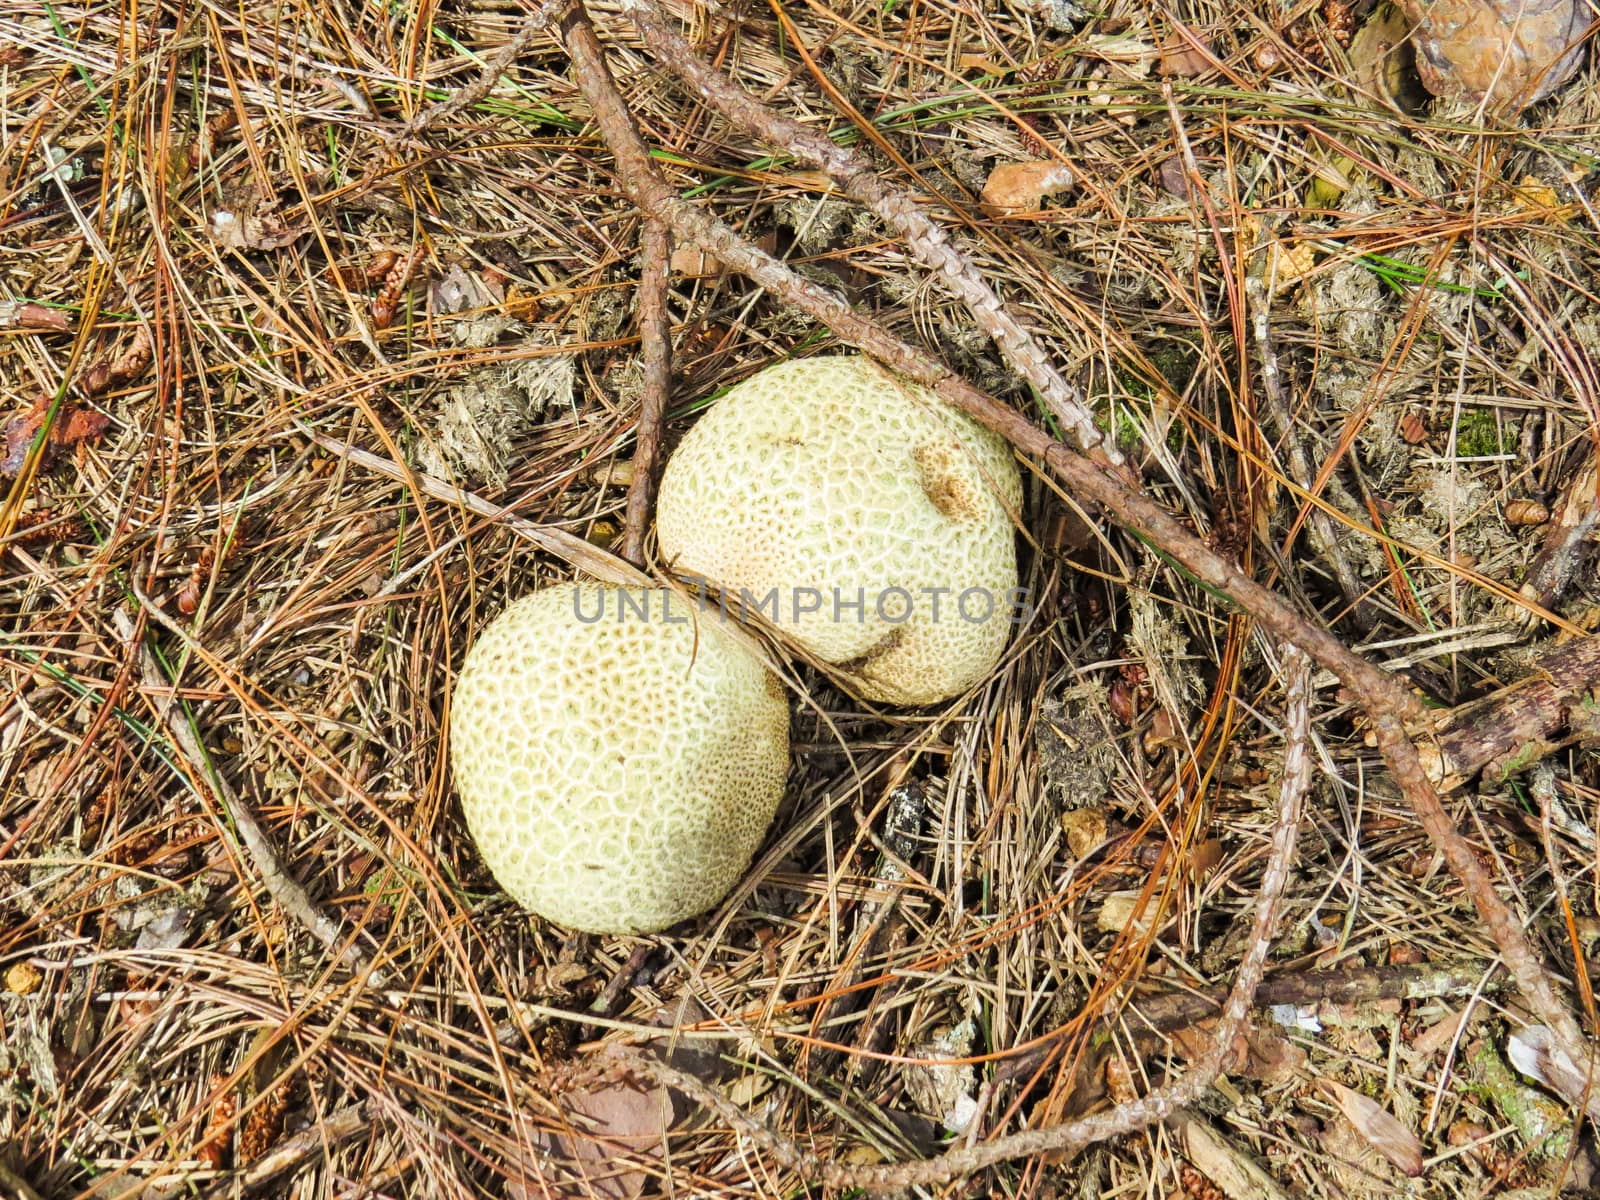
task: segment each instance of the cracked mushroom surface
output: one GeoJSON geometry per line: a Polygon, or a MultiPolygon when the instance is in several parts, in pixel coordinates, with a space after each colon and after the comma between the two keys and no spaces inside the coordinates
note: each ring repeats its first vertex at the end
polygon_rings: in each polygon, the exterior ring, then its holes
{"type": "Polygon", "coordinates": [[[1013,519],[1021,504],[1021,479],[1008,445],[930,391],[861,356],[843,355],[779,363],[731,388],[691,428],[665,466],[658,496],[657,527],[662,556],[677,570],[712,581],[770,620],[817,658],[836,667],[863,698],[903,705],[930,704],[962,693],[992,671],[1011,634],[1017,582],[1013,519]]]}
{"type": "Polygon", "coordinates": [[[516,601],[486,627],[467,655],[453,695],[450,730],[452,767],[468,825],[480,853],[501,886],[524,907],[558,924],[595,933],[649,933],[705,911],[720,902],[744,874],[782,798],[788,763],[788,706],[780,684],[757,655],[689,600],[668,590],[583,583],[551,586],[516,601]]]}

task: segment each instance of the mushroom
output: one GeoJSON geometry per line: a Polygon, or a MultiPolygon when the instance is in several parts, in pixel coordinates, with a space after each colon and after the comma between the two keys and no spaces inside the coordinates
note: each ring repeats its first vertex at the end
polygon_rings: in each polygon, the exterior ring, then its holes
{"type": "Polygon", "coordinates": [[[1013,521],[1021,500],[1020,474],[1005,442],[924,388],[861,356],[829,356],[777,364],[733,387],[690,429],[664,468],[656,512],[661,553],[676,570],[712,581],[780,628],[817,659],[834,666],[863,698],[905,705],[929,704],[959,694],[986,677],[1005,648],[1018,601],[1013,521]]]}
{"type": "Polygon", "coordinates": [[[752,650],[680,592],[576,582],[540,590],[513,603],[484,630],[467,655],[454,691],[450,728],[451,762],[470,831],[486,864],[504,889],[524,907],[558,924],[599,934],[657,931],[718,904],[746,870],[782,797],[788,758],[788,709],[780,684],[752,650]]]}

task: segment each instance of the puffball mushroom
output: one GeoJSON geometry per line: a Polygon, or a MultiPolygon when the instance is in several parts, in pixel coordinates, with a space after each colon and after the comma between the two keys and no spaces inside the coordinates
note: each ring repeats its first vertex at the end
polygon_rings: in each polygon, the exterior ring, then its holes
{"type": "Polygon", "coordinates": [[[778,363],[730,389],[690,429],[664,468],[657,504],[658,538],[663,557],[677,570],[712,581],[776,624],[815,657],[837,667],[863,698],[905,705],[930,704],[965,691],[992,670],[1009,637],[1018,581],[1012,520],[1022,501],[1019,473],[1006,443],[930,391],[861,356],[831,356],[778,363]]]}
{"type": "Polygon", "coordinates": [[[718,904],[746,870],[781,799],[788,762],[788,708],[781,686],[755,653],[688,598],[664,589],[579,583],[550,587],[516,601],[487,626],[465,658],[452,703],[449,750],[470,833],[496,880],[524,907],[558,924],[599,934],[657,931],[718,904]]]}

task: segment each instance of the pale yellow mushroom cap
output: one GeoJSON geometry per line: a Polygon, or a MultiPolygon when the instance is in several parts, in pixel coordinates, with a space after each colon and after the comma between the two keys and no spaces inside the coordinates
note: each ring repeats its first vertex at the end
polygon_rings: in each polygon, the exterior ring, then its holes
{"type": "Polygon", "coordinates": [[[963,692],[992,670],[1011,635],[1017,579],[1013,518],[1021,503],[1020,476],[1007,444],[931,392],[860,356],[832,356],[776,364],[727,391],[690,429],[664,469],[658,503],[658,538],[663,556],[674,569],[713,581],[765,615],[818,658],[841,668],[861,696],[910,706],[935,702],[963,692]],[[820,593],[821,610],[802,613],[820,593]]]}
{"type": "Polygon", "coordinates": [[[782,797],[788,762],[788,708],[780,684],[753,652],[719,625],[720,617],[667,590],[584,583],[552,586],[513,603],[486,628],[467,655],[453,696],[450,731],[452,767],[470,832],[497,881],[524,907],[558,924],[597,933],[650,932],[700,913],[722,900],[747,868],[782,797]]]}

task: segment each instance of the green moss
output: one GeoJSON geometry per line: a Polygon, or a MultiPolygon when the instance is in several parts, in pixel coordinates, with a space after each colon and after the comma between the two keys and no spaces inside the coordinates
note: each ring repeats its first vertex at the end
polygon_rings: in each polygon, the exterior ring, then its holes
{"type": "Polygon", "coordinates": [[[1469,409],[1461,412],[1456,427],[1456,454],[1465,458],[1491,456],[1506,453],[1513,442],[1508,431],[1503,430],[1494,413],[1484,409],[1469,409]]]}
{"type": "Polygon", "coordinates": [[[1147,356],[1150,362],[1160,373],[1175,393],[1181,394],[1188,386],[1194,375],[1199,359],[1197,348],[1191,342],[1179,340],[1162,344],[1150,350],[1147,356]]]}
{"type": "Polygon", "coordinates": [[[1472,1049],[1467,1060],[1469,1086],[1483,1099],[1491,1103],[1517,1130],[1530,1158],[1536,1162],[1565,1158],[1571,1149],[1572,1128],[1567,1111],[1564,1107],[1522,1081],[1486,1039],[1472,1049]]]}

